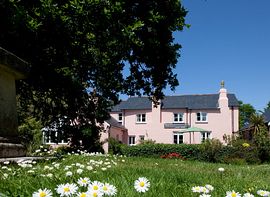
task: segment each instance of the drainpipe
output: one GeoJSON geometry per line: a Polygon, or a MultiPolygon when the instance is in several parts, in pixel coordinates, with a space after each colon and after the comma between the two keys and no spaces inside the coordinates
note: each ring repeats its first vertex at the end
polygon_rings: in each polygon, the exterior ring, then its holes
{"type": "Polygon", "coordinates": [[[231,110],[232,108],[232,115],[231,113],[232,121],[232,134],[234,134],[234,107],[232,106],[231,110]]]}

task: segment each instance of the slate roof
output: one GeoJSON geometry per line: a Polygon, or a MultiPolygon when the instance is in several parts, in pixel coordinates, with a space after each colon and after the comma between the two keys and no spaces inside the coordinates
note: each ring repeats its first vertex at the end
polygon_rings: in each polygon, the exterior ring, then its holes
{"type": "Polygon", "coordinates": [[[266,122],[270,122],[270,109],[268,109],[263,113],[263,117],[264,117],[266,122]]]}
{"type": "MultiPolygon", "coordinates": [[[[181,108],[196,109],[217,109],[218,107],[218,102],[219,94],[204,94],[200,95],[192,95],[170,96],[165,96],[163,100],[162,101],[162,109],[177,109],[181,108]]],[[[152,105],[152,104],[148,97],[131,97],[126,100],[127,101],[122,101],[120,104],[115,106],[112,110],[112,112],[117,112],[122,110],[126,110],[151,109],[152,105]]],[[[229,107],[235,107],[239,106],[238,100],[234,94],[227,94],[229,101],[229,107]]]]}
{"type": "Polygon", "coordinates": [[[110,117],[110,119],[106,120],[107,123],[112,126],[115,127],[119,128],[127,130],[126,129],[126,128],[115,119],[116,118],[110,117]]]}

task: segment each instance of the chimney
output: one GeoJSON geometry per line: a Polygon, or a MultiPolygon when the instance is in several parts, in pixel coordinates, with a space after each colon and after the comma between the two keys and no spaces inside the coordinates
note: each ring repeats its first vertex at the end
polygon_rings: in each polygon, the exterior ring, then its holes
{"type": "Polygon", "coordinates": [[[222,79],[221,86],[221,87],[219,91],[219,101],[218,99],[219,108],[222,108],[230,106],[228,104],[227,90],[224,88],[224,84],[225,84],[223,80],[222,79]]]}

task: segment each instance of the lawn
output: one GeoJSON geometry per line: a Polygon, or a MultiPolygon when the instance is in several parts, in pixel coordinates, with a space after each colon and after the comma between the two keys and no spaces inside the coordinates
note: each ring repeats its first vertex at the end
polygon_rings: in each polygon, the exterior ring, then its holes
{"type": "Polygon", "coordinates": [[[226,192],[234,190],[242,195],[248,191],[258,197],[257,190],[265,190],[270,191],[270,165],[230,165],[205,163],[194,161],[186,161],[171,159],[147,158],[133,158],[110,156],[95,156],[94,155],[68,155],[58,160],[51,160],[34,163],[20,163],[20,166],[12,164],[2,164],[0,171],[0,196],[13,196],[28,197],[39,190],[46,188],[51,190],[54,196],[58,196],[56,189],[60,184],[72,183],[76,184],[81,192],[86,190],[86,187],[77,185],[78,179],[86,177],[92,182],[97,181],[104,183],[109,183],[117,188],[117,192],[115,196],[124,197],[147,196],[168,197],[173,196],[182,197],[197,197],[201,194],[192,192],[192,188],[196,186],[204,186],[208,183],[215,188],[209,194],[218,197],[226,196],[226,192]],[[150,183],[149,190],[144,193],[138,193],[134,187],[134,182],[140,177],[144,177],[148,179],[150,183]],[[219,171],[219,168],[224,168],[224,171],[219,171]]]}

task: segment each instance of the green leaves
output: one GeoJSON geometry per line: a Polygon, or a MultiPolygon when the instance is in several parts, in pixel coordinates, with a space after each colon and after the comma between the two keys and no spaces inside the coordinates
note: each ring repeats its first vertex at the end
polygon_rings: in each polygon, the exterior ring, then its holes
{"type": "Polygon", "coordinates": [[[33,104],[37,110],[35,116],[45,122],[59,121],[59,117],[64,117],[68,120],[78,119],[81,125],[92,125],[97,120],[102,122],[108,115],[108,110],[118,102],[119,93],[138,94],[142,93],[151,97],[155,96],[158,100],[163,95],[162,91],[166,87],[174,88],[178,83],[176,76],[173,72],[179,56],[180,45],[173,43],[172,31],[181,30],[186,26],[184,18],[187,13],[178,0],[146,0],[142,1],[128,0],[79,0],[61,1],[47,0],[35,1],[25,1],[5,0],[0,6],[1,29],[0,34],[0,42],[3,47],[30,63],[32,67],[29,77],[23,82],[18,82],[18,91],[22,102],[33,104]],[[129,75],[123,75],[123,67],[130,70],[129,75]]]}

